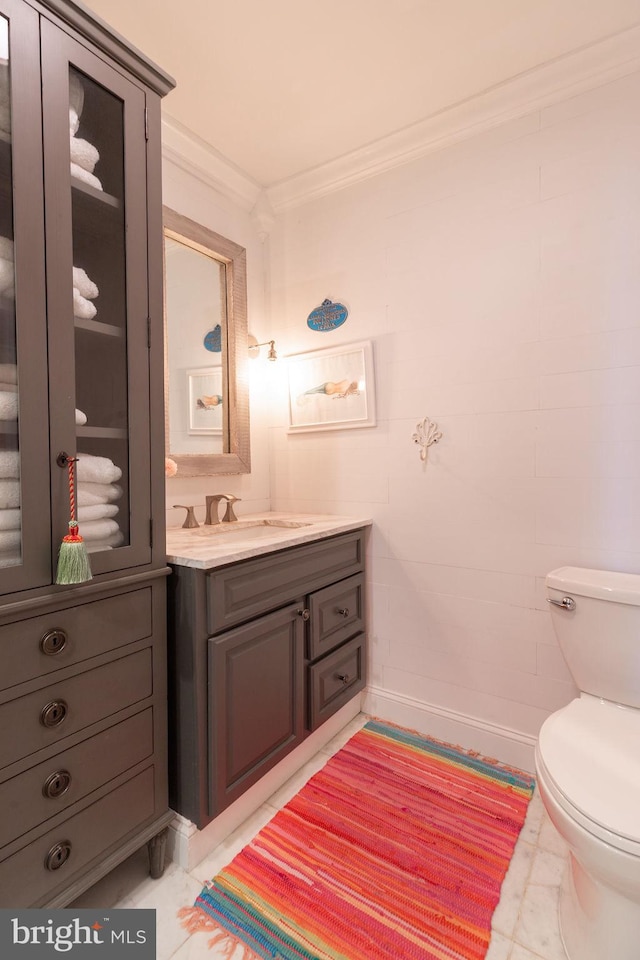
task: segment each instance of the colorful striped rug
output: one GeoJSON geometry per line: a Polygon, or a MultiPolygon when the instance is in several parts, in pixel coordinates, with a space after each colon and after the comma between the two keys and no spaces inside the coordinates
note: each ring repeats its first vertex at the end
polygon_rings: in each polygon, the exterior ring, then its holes
{"type": "Polygon", "coordinates": [[[365,725],[202,891],[194,906],[179,911],[188,932],[207,930],[213,933],[209,943],[237,959],[321,960],[480,960],[485,957],[491,933],[491,919],[534,786],[533,777],[406,730],[373,719],[365,725]]]}

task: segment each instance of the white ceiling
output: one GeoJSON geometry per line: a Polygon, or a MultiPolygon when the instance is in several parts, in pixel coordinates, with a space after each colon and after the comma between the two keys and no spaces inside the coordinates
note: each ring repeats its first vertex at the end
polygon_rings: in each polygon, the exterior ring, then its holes
{"type": "Polygon", "coordinates": [[[91,9],[177,80],[177,87],[163,102],[163,114],[190,130],[264,189],[376,142],[522,74],[640,23],[640,0],[181,0],[84,0],[91,9]]]}

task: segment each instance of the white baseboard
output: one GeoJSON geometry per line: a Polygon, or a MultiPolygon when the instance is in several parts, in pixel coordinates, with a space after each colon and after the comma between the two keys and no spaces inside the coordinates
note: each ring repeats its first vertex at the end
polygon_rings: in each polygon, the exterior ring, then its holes
{"type": "Polygon", "coordinates": [[[443,741],[476,751],[483,755],[530,773],[534,773],[534,751],[536,738],[517,731],[376,687],[370,687],[364,692],[362,709],[364,713],[397,724],[443,741]]]}
{"type": "Polygon", "coordinates": [[[189,872],[258,809],[354,718],[360,713],[362,695],[357,695],[312,733],[296,748],[202,830],[198,830],[195,824],[176,813],[170,826],[167,842],[167,857],[189,872]]]}

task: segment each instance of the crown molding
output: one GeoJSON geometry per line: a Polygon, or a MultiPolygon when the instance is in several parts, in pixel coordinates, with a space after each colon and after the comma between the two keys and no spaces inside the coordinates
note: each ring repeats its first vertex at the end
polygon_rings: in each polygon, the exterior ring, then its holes
{"type": "Polygon", "coordinates": [[[251,211],[264,191],[261,186],[188,128],[172,118],[162,115],[162,152],[163,158],[220,193],[230,198],[244,210],[251,211]]]}
{"type": "Polygon", "coordinates": [[[211,146],[178,122],[166,116],[162,120],[162,149],[164,158],[232,200],[242,208],[258,217],[260,231],[269,234],[272,218],[281,211],[322,197],[375,176],[502,124],[640,70],[640,26],[636,26],[523,73],[349,154],[275,184],[265,189],[211,146]]]}
{"type": "Polygon", "coordinates": [[[375,176],[509,121],[577,95],[587,90],[640,70],[640,25],[532,69],[391,135],[337,159],[273,185],[265,191],[275,213],[322,197],[375,176]]]}

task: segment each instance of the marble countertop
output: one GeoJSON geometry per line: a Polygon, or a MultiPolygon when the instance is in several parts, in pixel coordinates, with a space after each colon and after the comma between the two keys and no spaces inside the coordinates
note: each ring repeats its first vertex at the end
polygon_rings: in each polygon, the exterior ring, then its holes
{"type": "Polygon", "coordinates": [[[274,512],[239,517],[237,522],[194,528],[171,527],[167,529],[166,539],[168,563],[204,569],[209,569],[331,536],[372,525],[372,518],[274,512]]]}

